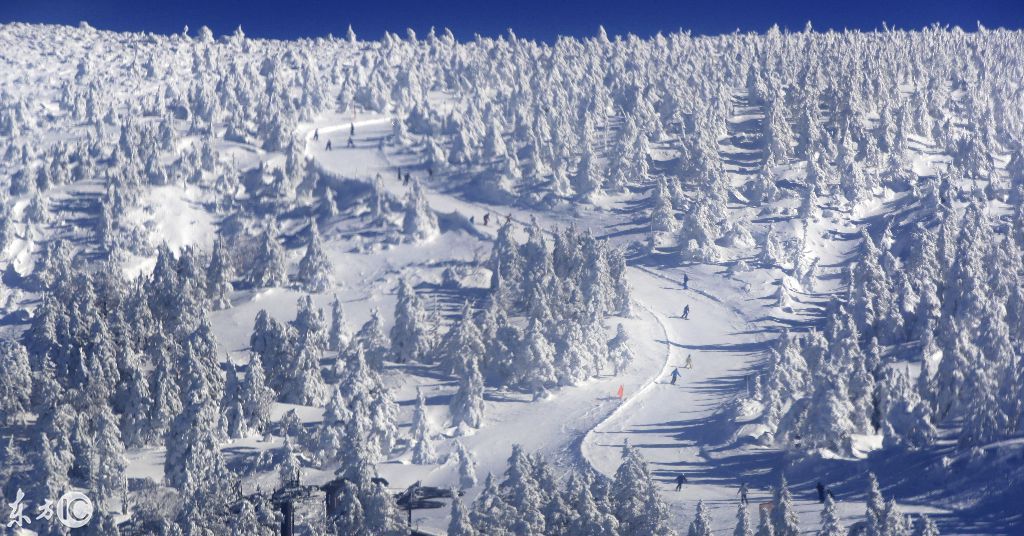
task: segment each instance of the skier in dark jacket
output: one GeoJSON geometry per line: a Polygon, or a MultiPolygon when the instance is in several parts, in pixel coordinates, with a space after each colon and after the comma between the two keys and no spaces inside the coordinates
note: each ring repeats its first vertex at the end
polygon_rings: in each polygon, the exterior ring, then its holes
{"type": "Polygon", "coordinates": [[[743,505],[748,505],[748,492],[747,483],[743,482],[740,487],[738,493],[740,496],[740,500],[743,505]]]}
{"type": "Polygon", "coordinates": [[[684,308],[683,312],[681,316],[682,319],[688,319],[689,312],[691,307],[687,304],[684,308]]]}
{"type": "Polygon", "coordinates": [[[688,275],[684,273],[683,277],[683,281],[682,285],[683,289],[688,289],[688,275]]]}
{"type": "Polygon", "coordinates": [[[318,129],[315,129],[313,137],[314,142],[319,140],[319,133],[318,129]]]}
{"type": "Polygon", "coordinates": [[[825,488],[821,482],[818,482],[816,485],[819,500],[820,504],[825,502],[825,488]]]}
{"type": "Polygon", "coordinates": [[[350,123],[350,137],[353,136],[354,136],[355,132],[354,123],[350,123]]]}
{"type": "Polygon", "coordinates": [[[326,149],[327,151],[331,151],[332,149],[332,145],[331,140],[328,140],[326,143],[326,149]]]}
{"type": "Polygon", "coordinates": [[[686,476],[680,472],[675,479],[676,485],[675,491],[681,491],[683,484],[688,482],[686,476]]]}
{"type": "Polygon", "coordinates": [[[489,213],[485,213],[483,220],[484,226],[488,226],[490,217],[489,213]]]}
{"type": "Polygon", "coordinates": [[[674,369],[671,374],[671,384],[675,386],[677,379],[678,378],[680,374],[678,368],[674,368],[674,369]]]}

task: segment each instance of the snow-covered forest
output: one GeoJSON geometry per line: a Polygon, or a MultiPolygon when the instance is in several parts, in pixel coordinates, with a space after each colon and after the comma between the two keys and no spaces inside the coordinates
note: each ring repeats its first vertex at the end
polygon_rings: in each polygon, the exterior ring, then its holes
{"type": "Polygon", "coordinates": [[[682,33],[558,39],[549,44],[507,36],[461,40],[446,30],[362,40],[349,28],[344,37],[275,41],[186,29],[178,35],[100,32],[84,23],[77,26],[0,25],[0,482],[5,509],[22,491],[33,519],[18,534],[295,535],[608,536],[1015,534],[1024,525],[1024,32],[981,28],[866,32],[771,31],[706,37],[682,33]],[[36,507],[71,490],[90,496],[96,512],[83,530],[35,517],[36,507]]]}

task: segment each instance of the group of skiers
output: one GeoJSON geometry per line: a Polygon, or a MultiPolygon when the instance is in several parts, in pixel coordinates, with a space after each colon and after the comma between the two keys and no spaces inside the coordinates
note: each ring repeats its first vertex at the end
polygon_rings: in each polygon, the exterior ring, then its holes
{"type": "MultiPolygon", "coordinates": [[[[826,488],[821,482],[817,482],[816,487],[819,502],[823,504],[827,497],[836,500],[830,488],[826,488]]],[[[745,506],[749,504],[749,489],[746,482],[741,482],[737,494],[741,503],[745,506]]],[[[679,472],[675,479],[675,491],[681,491],[684,484],[689,483],[685,473],[679,472]]]]}
{"type": "MultiPolygon", "coordinates": [[[[679,371],[679,367],[675,367],[671,373],[671,379],[670,384],[675,385],[678,378],[681,374],[679,371]]],[[[688,354],[685,363],[681,368],[688,369],[693,369],[692,354],[688,354]]]]}
{"type": "MultiPolygon", "coordinates": [[[[688,319],[690,307],[688,303],[687,305],[685,305],[682,313],[679,317],[683,319],[688,319]]],[[[684,273],[682,281],[682,287],[684,290],[688,290],[688,285],[689,279],[688,274],[684,273]]]]}
{"type": "MultiPolygon", "coordinates": [[[[350,123],[350,133],[346,145],[347,148],[355,148],[354,140],[355,130],[354,123],[350,123]]],[[[332,141],[328,139],[325,146],[326,151],[332,151],[332,141]]],[[[315,141],[319,141],[319,129],[314,129],[313,140],[315,141]]]]}

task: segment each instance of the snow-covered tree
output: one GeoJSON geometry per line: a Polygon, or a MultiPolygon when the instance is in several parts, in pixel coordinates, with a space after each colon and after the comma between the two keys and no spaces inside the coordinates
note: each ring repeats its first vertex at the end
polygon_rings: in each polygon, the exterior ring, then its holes
{"type": "Polygon", "coordinates": [[[276,226],[272,225],[265,229],[258,239],[253,257],[249,269],[249,283],[256,288],[283,286],[287,280],[285,268],[285,254],[276,237],[276,226]]]}
{"type": "Polygon", "coordinates": [[[0,368],[3,372],[0,376],[0,423],[7,425],[14,424],[28,408],[31,400],[32,388],[32,375],[27,350],[20,344],[11,340],[0,341],[0,368]]]}
{"type": "Polygon", "coordinates": [[[535,400],[541,398],[546,395],[548,387],[556,382],[555,355],[555,348],[549,341],[537,318],[532,318],[515,352],[514,364],[514,375],[518,384],[533,394],[535,400]]]}
{"type": "Polygon", "coordinates": [[[628,344],[628,337],[622,324],[618,323],[616,329],[616,334],[612,339],[607,342],[609,359],[612,364],[613,370],[616,375],[625,370],[634,359],[634,355],[628,344]]]}
{"type": "Polygon", "coordinates": [[[289,435],[285,434],[283,445],[280,449],[279,458],[277,464],[279,479],[282,486],[289,486],[291,482],[301,482],[301,464],[295,447],[289,435]]]}
{"type": "Polygon", "coordinates": [[[331,305],[331,320],[328,332],[328,338],[327,349],[336,352],[342,350],[344,346],[347,342],[348,336],[343,308],[340,300],[336,294],[331,305]]]}
{"type": "Polygon", "coordinates": [[[417,388],[417,399],[414,411],[411,425],[412,443],[412,462],[416,464],[433,464],[438,460],[435,451],[432,429],[426,407],[426,401],[420,388],[417,388]]]}
{"type": "Polygon", "coordinates": [[[474,319],[472,306],[467,300],[464,304],[459,318],[442,340],[436,352],[441,371],[446,374],[453,374],[460,377],[465,374],[466,366],[469,361],[478,361],[484,356],[486,349],[481,333],[474,319]]]}
{"type": "Polygon", "coordinates": [[[447,533],[450,536],[478,536],[479,534],[473,526],[470,520],[469,512],[458,493],[454,491],[451,507],[450,521],[448,526],[447,533]]]}
{"type": "Polygon", "coordinates": [[[270,421],[270,415],[272,404],[275,398],[275,393],[266,383],[264,370],[259,354],[253,353],[246,368],[246,374],[239,388],[239,399],[246,428],[257,433],[263,432],[270,421]]]}
{"type": "Polygon", "coordinates": [[[402,229],[403,233],[407,239],[413,242],[422,242],[431,240],[440,233],[436,216],[430,206],[418,181],[413,181],[406,203],[406,210],[403,218],[402,229]]]}
{"type": "Polygon", "coordinates": [[[919,519],[914,531],[914,536],[939,536],[940,533],[936,524],[926,515],[922,514],[919,519]]]}
{"type": "Polygon", "coordinates": [[[866,503],[865,529],[865,533],[870,536],[884,536],[885,510],[885,503],[877,479],[873,473],[869,473],[869,486],[866,503]]]}
{"type": "Polygon", "coordinates": [[[100,500],[108,500],[121,495],[126,482],[127,460],[125,456],[124,444],[122,443],[118,420],[106,404],[100,406],[98,413],[94,418],[96,454],[96,470],[92,487],[100,500]]]}
{"type": "Polygon", "coordinates": [[[733,532],[733,536],[753,536],[754,532],[749,516],[746,502],[741,501],[737,508],[736,519],[737,520],[735,528],[733,532]]]}
{"type": "Polygon", "coordinates": [[[412,287],[404,277],[399,283],[394,323],[390,331],[391,347],[391,352],[397,362],[422,361],[431,351],[432,344],[429,327],[427,323],[427,316],[421,301],[412,287]]]}
{"type": "Polygon", "coordinates": [[[694,517],[689,526],[688,531],[688,536],[711,536],[712,532],[711,525],[711,518],[707,508],[701,499],[698,501],[694,517]]]}
{"type": "Polygon", "coordinates": [[[468,358],[465,363],[463,372],[459,379],[459,385],[451,400],[449,407],[452,425],[462,430],[463,426],[471,428],[479,428],[482,423],[484,411],[484,382],[478,366],[476,358],[468,358]]]}
{"type": "Polygon", "coordinates": [[[774,506],[771,512],[771,517],[774,533],[778,536],[798,536],[800,532],[799,527],[799,518],[797,513],[794,508],[793,500],[784,476],[782,476],[779,486],[775,489],[774,498],[774,506]]]}
{"type": "Polygon", "coordinates": [[[612,501],[615,515],[620,524],[619,533],[624,536],[657,535],[671,535],[675,534],[668,522],[668,509],[662,500],[653,481],[648,467],[637,449],[627,444],[623,447],[623,460],[614,477],[616,485],[612,495],[612,501]]]}
{"type": "Polygon", "coordinates": [[[827,495],[825,499],[824,506],[821,515],[821,527],[818,533],[822,536],[846,536],[847,532],[837,512],[835,502],[831,495],[827,495]]]}
{"type": "Polygon", "coordinates": [[[304,290],[311,293],[317,293],[326,291],[332,283],[333,279],[331,263],[324,252],[322,244],[315,220],[311,220],[309,229],[310,237],[305,254],[299,263],[297,277],[304,290]]]}
{"type": "Polygon", "coordinates": [[[380,317],[379,313],[376,309],[371,312],[370,318],[353,337],[349,348],[360,348],[365,354],[366,362],[377,371],[383,370],[385,358],[387,359],[391,344],[383,330],[383,322],[380,317]]]}
{"type": "Polygon", "coordinates": [[[454,453],[458,456],[459,487],[464,490],[475,487],[478,482],[476,472],[476,462],[471,451],[467,449],[461,441],[456,440],[454,453]]]}
{"type": "Polygon", "coordinates": [[[227,308],[231,306],[230,295],[233,290],[234,269],[229,256],[225,242],[219,236],[215,243],[206,273],[207,295],[213,308],[218,310],[227,308]]]}

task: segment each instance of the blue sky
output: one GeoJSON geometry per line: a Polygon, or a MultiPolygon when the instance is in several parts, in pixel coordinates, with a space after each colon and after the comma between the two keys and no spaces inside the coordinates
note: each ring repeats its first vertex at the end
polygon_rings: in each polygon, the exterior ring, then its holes
{"type": "Polygon", "coordinates": [[[293,38],[306,36],[343,35],[348,23],[364,38],[378,38],[385,30],[402,34],[408,26],[422,35],[432,26],[450,28],[461,41],[471,39],[474,33],[494,36],[511,26],[519,36],[549,41],[558,35],[591,36],[602,23],[610,34],[634,33],[642,36],[684,28],[699,34],[728,33],[735,30],[763,31],[773,24],[799,31],[809,19],[817,29],[880,28],[883,21],[899,28],[919,28],[934,22],[957,25],[972,31],[979,20],[988,27],[1024,28],[1024,0],[921,0],[899,1],[871,0],[819,0],[785,1],[717,0],[593,1],[523,0],[504,2],[492,0],[458,0],[442,2],[423,0],[304,1],[236,0],[164,0],[160,2],[137,0],[0,0],[0,22],[20,21],[74,24],[85,19],[97,28],[175,33],[188,23],[193,32],[205,23],[218,35],[231,32],[240,23],[248,35],[275,38],[293,38]]]}

